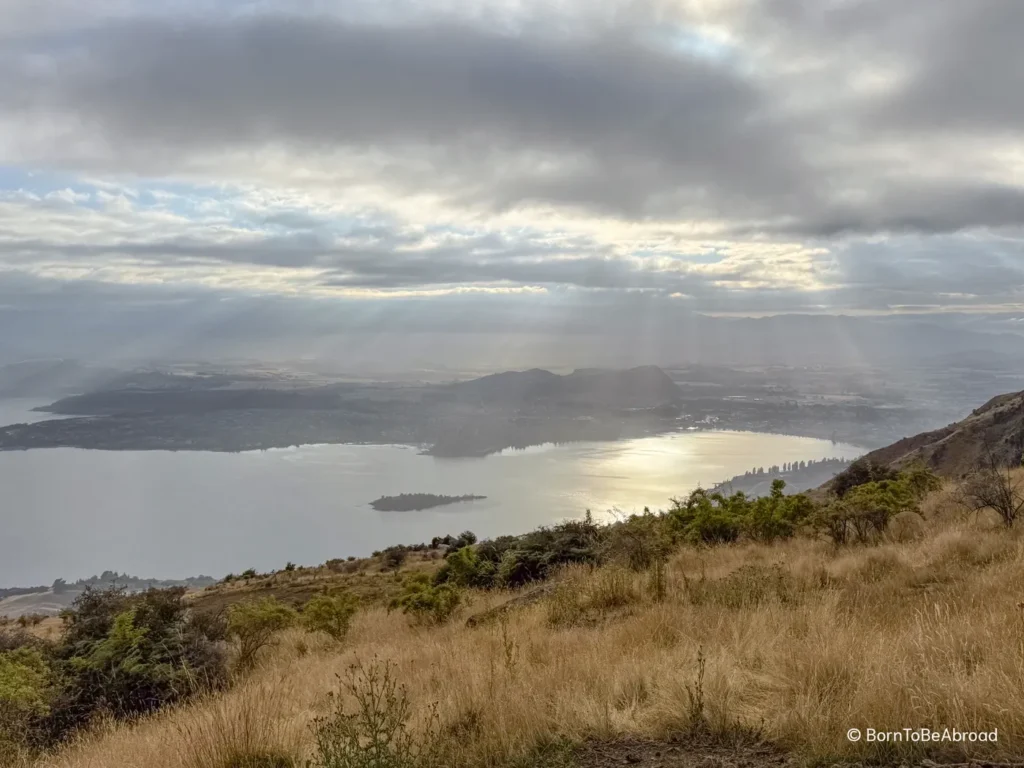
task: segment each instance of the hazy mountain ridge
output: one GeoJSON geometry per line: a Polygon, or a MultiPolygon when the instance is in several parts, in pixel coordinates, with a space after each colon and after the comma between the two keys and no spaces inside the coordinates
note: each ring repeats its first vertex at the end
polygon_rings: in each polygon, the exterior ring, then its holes
{"type": "Polygon", "coordinates": [[[962,420],[939,429],[905,438],[889,446],[868,453],[865,458],[876,463],[895,466],[901,466],[915,460],[921,460],[940,474],[952,477],[962,476],[990,458],[1002,465],[1020,464],[1024,450],[1024,391],[996,396],[962,420]]]}
{"type": "MultiPolygon", "coordinates": [[[[303,357],[308,349],[337,351],[318,357],[324,365],[342,366],[351,373],[394,372],[428,366],[471,370],[487,359],[492,370],[592,366],[621,368],[650,362],[669,368],[683,363],[727,366],[890,365],[902,368],[931,361],[939,350],[951,355],[971,354],[981,359],[1024,358],[1024,336],[1007,331],[1001,315],[985,316],[970,323],[951,315],[867,317],[836,315],[780,314],[764,317],[718,317],[685,311],[669,303],[600,304],[568,309],[556,325],[546,314],[526,314],[490,299],[485,306],[464,299],[458,307],[444,310],[417,299],[390,299],[389,311],[377,313],[372,345],[352,309],[292,307],[253,298],[249,312],[200,320],[172,350],[166,350],[165,329],[181,325],[178,312],[155,307],[141,315],[106,305],[84,322],[66,307],[54,307],[53,313],[23,318],[15,311],[0,333],[0,362],[14,363],[28,356],[104,361],[107,366],[124,367],[125,361],[236,360],[289,361],[303,357]],[[17,329],[17,345],[4,345],[4,332],[17,329]]],[[[81,386],[63,392],[86,391],[81,386]]]]}
{"type": "Polygon", "coordinates": [[[679,397],[680,391],[669,375],[659,367],[651,365],[619,370],[589,368],[576,370],[564,376],[540,369],[505,372],[451,385],[451,389],[461,398],[487,403],[513,404],[521,402],[537,403],[578,403],[625,408],[651,408],[674,403],[679,397]]]}

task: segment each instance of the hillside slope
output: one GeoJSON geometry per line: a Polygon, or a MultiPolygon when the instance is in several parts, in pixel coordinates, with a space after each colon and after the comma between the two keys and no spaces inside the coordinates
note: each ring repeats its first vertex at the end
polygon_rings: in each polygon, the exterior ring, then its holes
{"type": "Polygon", "coordinates": [[[867,454],[865,458],[873,462],[898,467],[915,460],[921,460],[940,474],[949,477],[960,477],[988,458],[989,454],[1000,464],[1019,464],[1024,450],[1024,391],[997,396],[974,411],[967,418],[943,428],[909,437],[867,454]]]}

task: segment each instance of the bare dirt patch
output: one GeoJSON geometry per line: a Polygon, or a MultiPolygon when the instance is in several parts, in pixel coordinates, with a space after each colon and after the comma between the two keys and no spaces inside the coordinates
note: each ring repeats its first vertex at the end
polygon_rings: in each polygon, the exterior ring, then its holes
{"type": "Polygon", "coordinates": [[[766,768],[770,766],[782,766],[795,765],[796,761],[792,756],[771,745],[756,744],[746,745],[728,745],[704,744],[687,739],[679,741],[625,739],[608,742],[590,742],[578,750],[575,757],[578,768],[611,768],[621,766],[638,766],[642,768],[766,768]]]}

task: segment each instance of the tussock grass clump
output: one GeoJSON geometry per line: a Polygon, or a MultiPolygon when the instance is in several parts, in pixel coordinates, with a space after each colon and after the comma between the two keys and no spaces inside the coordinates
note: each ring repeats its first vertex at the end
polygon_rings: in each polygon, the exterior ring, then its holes
{"type": "Polygon", "coordinates": [[[548,603],[548,624],[553,627],[569,627],[594,626],[603,619],[641,601],[642,597],[635,574],[624,568],[613,566],[595,570],[585,566],[569,566],[563,569],[560,580],[548,603]]]}
{"type": "Polygon", "coordinates": [[[745,565],[722,578],[710,579],[703,572],[698,579],[684,578],[684,592],[691,605],[734,609],[751,608],[771,602],[786,605],[795,605],[803,600],[803,588],[780,563],[769,566],[745,565]]]}
{"type": "Polygon", "coordinates": [[[245,687],[246,696],[229,700],[211,701],[197,713],[205,716],[186,718],[176,730],[181,737],[182,768],[299,768],[300,745],[294,737],[290,739],[283,725],[286,721],[285,714],[274,701],[275,693],[271,686],[262,685],[245,687]]]}

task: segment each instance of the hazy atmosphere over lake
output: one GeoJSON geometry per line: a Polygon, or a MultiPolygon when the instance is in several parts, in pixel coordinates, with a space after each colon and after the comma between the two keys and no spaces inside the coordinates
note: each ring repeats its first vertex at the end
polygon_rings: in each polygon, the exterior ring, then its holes
{"type": "Polygon", "coordinates": [[[569,517],[617,508],[626,513],[666,507],[671,496],[681,495],[700,484],[709,485],[759,465],[860,453],[856,447],[808,438],[737,432],[700,432],[607,443],[545,446],[476,459],[442,459],[419,455],[415,448],[392,446],[313,446],[237,454],[190,452],[118,452],[60,449],[0,453],[0,481],[8,509],[18,512],[4,521],[5,535],[0,541],[0,584],[48,583],[58,577],[76,579],[109,569],[162,578],[280,568],[288,560],[309,565],[352,554],[361,555],[400,542],[413,543],[469,528],[482,537],[521,532],[569,517]],[[375,512],[368,503],[379,496],[403,492],[487,495],[486,500],[418,512],[375,512]]]}

